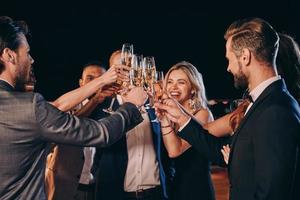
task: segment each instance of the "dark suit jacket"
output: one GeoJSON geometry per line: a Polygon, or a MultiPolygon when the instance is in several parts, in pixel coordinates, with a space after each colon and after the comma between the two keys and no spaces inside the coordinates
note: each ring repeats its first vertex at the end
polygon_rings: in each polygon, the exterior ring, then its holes
{"type": "MultiPolygon", "coordinates": [[[[300,162],[299,149],[300,125],[300,111],[299,106],[288,92],[283,80],[278,80],[268,86],[254,103],[247,113],[233,137],[229,163],[229,174],[231,187],[230,194],[230,198],[234,200],[243,200],[266,199],[274,200],[291,199],[300,199],[300,196],[295,192],[293,198],[292,195],[296,184],[295,173],[299,174],[296,169],[300,162]]],[[[192,146],[205,155],[216,161],[220,161],[222,158],[220,151],[223,141],[208,134],[203,130],[201,126],[193,121],[191,121],[188,126],[184,128],[180,134],[181,137],[189,142],[192,146]]]]}
{"type": "MultiPolygon", "coordinates": [[[[110,147],[106,148],[97,149],[94,163],[97,169],[98,169],[95,176],[96,180],[96,199],[107,200],[113,199],[116,200],[124,200],[124,180],[127,167],[128,160],[127,147],[126,137],[124,137],[115,144],[110,147]]],[[[156,120],[155,122],[156,117],[155,113],[153,109],[147,110],[149,118],[151,122],[153,137],[153,141],[157,159],[159,166],[160,180],[163,191],[163,196],[167,198],[167,185],[169,174],[168,165],[169,167],[169,160],[166,151],[163,146],[162,141],[160,130],[160,125],[156,120]]],[[[119,106],[116,100],[113,108],[115,109],[119,106]]]]}
{"type": "Polygon", "coordinates": [[[126,131],[133,127],[142,121],[140,113],[134,105],[127,103],[118,109],[117,113],[99,121],[95,121],[85,118],[79,118],[60,111],[46,102],[40,94],[34,93],[26,93],[14,92],[12,87],[3,81],[0,81],[0,156],[0,200],[31,199],[36,200],[46,199],[44,189],[45,160],[49,150],[49,146],[50,142],[83,146],[108,146],[120,139],[126,131]]]}

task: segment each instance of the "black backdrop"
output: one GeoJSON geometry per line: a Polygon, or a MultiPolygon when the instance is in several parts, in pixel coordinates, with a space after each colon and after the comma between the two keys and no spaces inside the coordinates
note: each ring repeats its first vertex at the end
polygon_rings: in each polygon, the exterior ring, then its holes
{"type": "Polygon", "coordinates": [[[226,1],[182,1],[178,3],[171,1],[141,1],[99,1],[95,2],[89,1],[74,2],[61,1],[57,2],[51,1],[39,1],[35,2],[23,1],[16,2],[10,1],[2,1],[0,8],[0,15],[7,15],[19,20],[25,20],[29,25],[32,35],[30,42],[32,55],[35,59],[34,68],[37,79],[37,85],[36,90],[44,95],[46,99],[51,100],[68,91],[77,87],[80,74],[81,66],[88,61],[98,59],[106,64],[111,52],[121,47],[122,43],[129,42],[134,44],[135,51],[144,55],[153,55],[156,59],[157,67],[166,72],[170,66],[181,60],[187,60],[194,64],[203,75],[206,87],[208,98],[237,98],[242,92],[234,89],[232,76],[226,72],[227,63],[225,59],[225,42],[222,36],[228,25],[236,19],[247,17],[261,17],[270,22],[276,30],[291,34],[300,42],[299,20],[300,16],[298,9],[300,5],[296,0],[274,1],[238,1],[234,2],[226,1]]]}

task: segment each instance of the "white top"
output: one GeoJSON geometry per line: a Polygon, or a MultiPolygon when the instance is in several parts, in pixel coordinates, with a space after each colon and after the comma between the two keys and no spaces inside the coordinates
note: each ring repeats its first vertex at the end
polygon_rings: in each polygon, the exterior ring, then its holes
{"type": "MultiPolygon", "coordinates": [[[[82,171],[80,178],[79,183],[88,185],[89,184],[93,183],[94,179],[94,178],[91,172],[91,169],[93,165],[93,162],[96,151],[96,148],[94,147],[84,147],[83,152],[84,150],[84,163],[82,171]]],[[[80,107],[81,107],[87,103],[88,101],[88,99],[87,99],[83,101],[80,107]]]]}

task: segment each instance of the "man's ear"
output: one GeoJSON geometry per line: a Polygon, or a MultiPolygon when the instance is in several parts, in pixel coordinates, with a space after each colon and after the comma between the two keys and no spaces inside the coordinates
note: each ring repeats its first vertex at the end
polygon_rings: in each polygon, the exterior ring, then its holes
{"type": "Polygon", "coordinates": [[[252,57],[251,57],[252,55],[250,50],[246,48],[245,48],[242,50],[241,61],[242,62],[244,66],[246,66],[250,65],[252,57]]]}
{"type": "Polygon", "coordinates": [[[16,53],[10,49],[9,48],[5,48],[3,51],[3,52],[0,57],[1,61],[4,63],[10,63],[15,64],[15,59],[16,53]]]}
{"type": "Polygon", "coordinates": [[[81,79],[79,79],[79,86],[81,87],[83,84],[83,80],[81,79]]]}

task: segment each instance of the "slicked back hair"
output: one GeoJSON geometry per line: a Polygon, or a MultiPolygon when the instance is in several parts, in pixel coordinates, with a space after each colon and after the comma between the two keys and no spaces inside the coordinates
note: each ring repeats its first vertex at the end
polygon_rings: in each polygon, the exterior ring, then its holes
{"type": "MultiPolygon", "coordinates": [[[[15,51],[19,47],[20,43],[20,35],[23,34],[26,36],[29,32],[28,27],[25,21],[15,21],[11,18],[6,16],[0,16],[0,55],[2,55],[4,48],[8,48],[15,51]]],[[[2,62],[0,60],[0,72],[3,70],[4,66],[2,62]]]]}
{"type": "Polygon", "coordinates": [[[262,62],[269,66],[274,66],[279,44],[279,37],[277,33],[269,23],[262,19],[258,18],[248,18],[246,19],[238,20],[232,23],[227,30],[224,36],[225,40],[232,38],[230,47],[231,49],[237,57],[240,57],[243,49],[245,48],[249,49],[256,59],[260,62],[262,62]]]}

